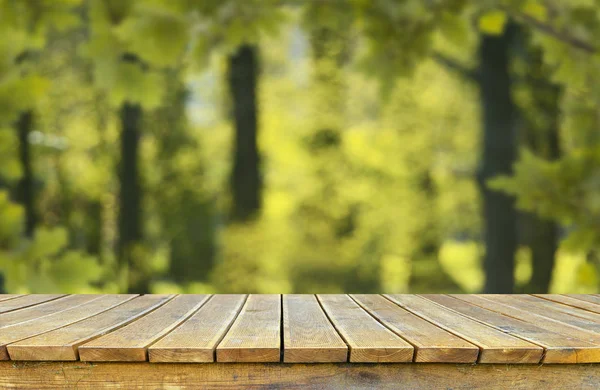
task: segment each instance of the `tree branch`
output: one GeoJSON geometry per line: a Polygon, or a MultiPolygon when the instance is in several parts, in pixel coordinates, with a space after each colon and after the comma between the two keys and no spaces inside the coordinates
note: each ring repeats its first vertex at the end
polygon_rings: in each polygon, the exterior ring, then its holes
{"type": "Polygon", "coordinates": [[[478,82],[480,76],[478,70],[469,68],[455,60],[439,52],[433,52],[430,57],[439,64],[445,67],[458,73],[463,77],[468,80],[478,82]]]}
{"type": "Polygon", "coordinates": [[[551,36],[560,41],[589,54],[596,54],[598,51],[594,45],[581,39],[568,34],[566,31],[559,31],[552,26],[544,23],[526,14],[514,12],[507,7],[503,7],[504,11],[509,15],[516,20],[519,20],[544,33],[551,36]]]}

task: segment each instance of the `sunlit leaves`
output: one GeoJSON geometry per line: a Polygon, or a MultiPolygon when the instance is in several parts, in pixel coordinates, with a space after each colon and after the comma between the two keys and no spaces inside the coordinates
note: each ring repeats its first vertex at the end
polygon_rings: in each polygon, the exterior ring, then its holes
{"type": "Polygon", "coordinates": [[[7,290],[22,293],[61,292],[65,293],[74,292],[95,292],[90,284],[102,277],[101,269],[95,258],[76,251],[69,251],[65,249],[68,243],[67,232],[63,229],[57,228],[55,229],[38,229],[32,241],[23,242],[20,247],[9,252],[0,250],[0,270],[5,274],[7,290]]]}
{"type": "Polygon", "coordinates": [[[481,31],[487,34],[492,35],[501,35],[503,32],[508,19],[508,18],[505,12],[498,10],[494,10],[486,13],[480,16],[478,24],[481,31]]]}
{"type": "Polygon", "coordinates": [[[115,27],[115,33],[124,44],[126,51],[137,54],[142,60],[160,67],[176,66],[181,61],[189,40],[189,26],[185,17],[174,13],[147,7],[139,7],[139,11],[115,27]]]}

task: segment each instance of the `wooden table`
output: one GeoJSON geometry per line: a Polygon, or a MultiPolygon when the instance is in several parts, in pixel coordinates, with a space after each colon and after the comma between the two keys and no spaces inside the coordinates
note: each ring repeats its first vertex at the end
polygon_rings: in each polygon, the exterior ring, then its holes
{"type": "Polygon", "coordinates": [[[277,388],[467,388],[600,388],[600,354],[600,295],[359,295],[0,295],[0,361],[0,388],[94,388],[105,384],[113,388],[238,388],[242,386],[277,388]]]}

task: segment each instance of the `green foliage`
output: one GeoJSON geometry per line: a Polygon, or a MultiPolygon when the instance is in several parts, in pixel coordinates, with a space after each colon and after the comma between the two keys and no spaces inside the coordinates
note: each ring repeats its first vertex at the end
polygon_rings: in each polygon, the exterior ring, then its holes
{"type": "Polygon", "coordinates": [[[81,293],[98,291],[92,285],[102,277],[102,270],[94,258],[78,251],[65,251],[68,241],[67,232],[63,229],[58,228],[54,229],[39,229],[31,241],[21,242],[18,247],[9,252],[0,251],[0,268],[6,279],[7,290],[18,293],[39,293],[44,292],[81,293]]]}
{"type": "MultiPolygon", "coordinates": [[[[600,267],[593,258],[600,241],[599,211],[600,115],[599,56],[594,48],[600,32],[597,1],[493,0],[470,2],[463,0],[353,0],[349,2],[282,2],[278,0],[216,1],[164,0],[54,0],[22,1],[0,0],[0,229],[0,266],[11,292],[83,292],[118,291],[122,281],[115,270],[117,195],[116,163],[119,159],[117,108],[125,102],[140,103],[145,111],[140,167],[145,194],[144,240],[133,249],[143,278],[151,278],[153,292],[399,292],[438,287],[476,293],[482,286],[479,201],[475,174],[479,144],[477,84],[430,59],[432,53],[441,53],[475,69],[475,45],[481,33],[500,34],[508,22],[517,22],[531,35],[544,60],[543,76],[565,91],[560,105],[563,158],[554,162],[524,150],[512,176],[491,180],[491,187],[515,195],[521,208],[560,222],[569,233],[561,249],[551,289],[556,292],[596,292],[600,267]],[[224,86],[223,60],[242,43],[260,45],[260,144],[265,182],[264,206],[258,219],[246,225],[229,225],[227,183],[233,138],[224,86]],[[34,156],[36,200],[41,226],[31,241],[22,237],[23,209],[12,200],[22,170],[17,157],[18,141],[11,126],[22,110],[36,110],[36,129],[30,141],[34,156]],[[201,118],[202,125],[187,123],[191,112],[201,118]],[[195,88],[195,100],[189,101],[188,90],[195,88]],[[418,278],[436,286],[417,285],[418,278]],[[379,86],[364,74],[378,78],[379,86]]],[[[543,127],[548,115],[532,106],[536,91],[525,83],[514,90],[525,121],[543,127]]],[[[519,250],[516,280],[523,287],[531,276],[531,257],[526,249],[519,250]]]]}

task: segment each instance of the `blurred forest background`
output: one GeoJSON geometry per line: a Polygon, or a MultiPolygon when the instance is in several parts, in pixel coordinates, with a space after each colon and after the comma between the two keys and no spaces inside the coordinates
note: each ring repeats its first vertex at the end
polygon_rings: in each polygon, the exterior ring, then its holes
{"type": "Polygon", "coordinates": [[[251,292],[255,293],[374,292],[597,292],[600,285],[600,51],[600,0],[0,0],[0,269],[4,293],[66,292],[251,292]]]}

